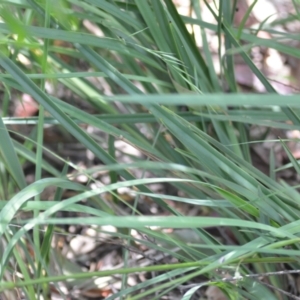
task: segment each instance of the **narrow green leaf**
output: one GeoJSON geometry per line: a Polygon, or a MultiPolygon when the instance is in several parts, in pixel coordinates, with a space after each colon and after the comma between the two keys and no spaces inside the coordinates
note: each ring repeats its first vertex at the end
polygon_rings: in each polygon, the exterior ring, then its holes
{"type": "Polygon", "coordinates": [[[0,153],[7,169],[10,173],[12,177],[15,181],[20,189],[25,188],[27,184],[26,183],[25,177],[18,157],[11,139],[9,135],[6,127],[3,122],[2,118],[0,118],[0,153]]]}

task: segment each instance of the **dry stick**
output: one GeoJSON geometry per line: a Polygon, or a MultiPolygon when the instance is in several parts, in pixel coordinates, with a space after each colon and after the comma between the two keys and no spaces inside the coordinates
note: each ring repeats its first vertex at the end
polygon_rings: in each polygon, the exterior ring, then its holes
{"type": "Polygon", "coordinates": [[[285,271],[281,271],[271,272],[259,274],[250,274],[242,276],[240,275],[228,278],[224,278],[219,281],[221,281],[225,282],[229,281],[240,280],[247,278],[263,277],[275,275],[295,274],[296,274],[300,273],[300,270],[287,270],[285,271]]]}
{"type": "Polygon", "coordinates": [[[290,293],[276,287],[275,287],[268,283],[260,281],[261,284],[268,286],[268,287],[277,291],[281,293],[290,297],[290,298],[299,300],[300,298],[300,297],[294,295],[290,293]]]}
{"type": "Polygon", "coordinates": [[[294,86],[280,82],[280,81],[273,79],[267,77],[268,80],[271,81],[272,81],[276,83],[281,84],[283,86],[289,87],[290,88],[294,90],[295,91],[300,91],[300,89],[295,87],[296,86],[294,86]]]}
{"type": "MultiPolygon", "coordinates": [[[[207,285],[212,283],[223,282],[229,282],[242,280],[246,278],[250,278],[263,277],[277,275],[295,274],[299,274],[300,270],[290,270],[288,271],[283,271],[271,272],[259,274],[250,274],[242,276],[243,275],[239,275],[227,278],[223,278],[219,280],[210,280],[204,283],[203,284],[203,285],[207,285]]],[[[290,298],[300,300],[300,297],[298,297],[290,293],[283,290],[261,281],[259,281],[260,283],[265,285],[273,289],[278,291],[283,294],[288,295],[290,298]]],[[[182,287],[180,288],[185,290],[196,286],[200,284],[189,284],[191,285],[180,286],[182,287]]]]}

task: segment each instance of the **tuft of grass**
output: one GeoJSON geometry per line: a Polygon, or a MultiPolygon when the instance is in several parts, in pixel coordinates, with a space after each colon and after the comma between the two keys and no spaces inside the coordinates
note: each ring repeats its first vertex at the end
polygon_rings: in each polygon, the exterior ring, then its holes
{"type": "MultiPolygon", "coordinates": [[[[299,270],[299,187],[276,181],[274,155],[270,154],[270,177],[253,167],[250,152],[250,145],[265,140],[252,141],[249,130],[252,124],[268,129],[300,130],[299,94],[284,96],[277,93],[270,82],[250,59],[248,50],[257,46],[271,48],[299,60],[300,52],[282,40],[300,39],[297,35],[277,31],[265,20],[258,30],[245,28],[246,21],[257,1],[253,2],[239,27],[233,25],[236,0],[230,6],[227,1],[215,1],[216,7],[207,1],[200,5],[198,1],[191,1],[191,8],[195,13],[194,17],[181,15],[171,0],[160,1],[156,0],[98,1],[93,0],[21,1],[5,0],[0,4],[0,67],[1,91],[5,95],[1,110],[0,131],[0,258],[0,291],[5,299],[16,299],[20,294],[27,299],[49,298],[52,285],[63,296],[65,292],[59,282],[73,288],[86,285],[97,278],[112,278],[116,275],[123,275],[122,288],[106,299],[160,299],[181,293],[183,299],[191,299],[198,289],[212,285],[219,287],[229,299],[257,299],[264,295],[266,299],[287,299],[280,291],[287,289],[278,276],[268,277],[273,290],[248,274],[263,274],[277,271],[283,262],[291,270],[299,270]],[[92,226],[100,232],[106,224],[118,229],[107,234],[124,242],[128,247],[140,244],[172,258],[169,263],[131,267],[126,246],[123,255],[125,267],[112,270],[87,272],[59,253],[55,238],[58,233],[66,234],[59,225],[92,226]],[[85,169],[48,149],[45,144],[44,129],[49,124],[61,125],[73,139],[102,163],[101,167],[87,165],[85,169]],[[234,59],[238,53],[264,87],[267,94],[246,94],[240,91],[235,78],[234,59]],[[39,105],[39,116],[25,118],[7,117],[8,101],[14,101],[19,93],[29,94],[39,105]],[[120,140],[134,147],[143,155],[143,159],[131,156],[131,163],[120,163],[117,154],[115,140],[120,140]],[[143,215],[136,206],[141,197],[146,197],[166,215],[151,216],[143,215]],[[74,99],[79,98],[82,105],[91,108],[92,114],[78,107],[76,103],[61,98],[58,93],[47,93],[47,84],[71,92],[74,99]],[[150,189],[153,183],[169,183],[179,191],[178,195],[159,194],[150,189]],[[231,245],[209,233],[208,226],[226,229],[235,240],[231,245]],[[202,208],[208,212],[208,217],[201,214],[191,217],[170,202],[202,208]],[[131,273],[153,272],[154,276],[130,287],[127,278],[131,273]],[[218,37],[219,49],[215,55],[211,52],[207,34],[210,30],[218,37]],[[134,204],[124,201],[118,190],[127,187],[136,198],[134,204]],[[93,175],[98,172],[108,172],[111,183],[95,188],[100,180],[93,175]],[[30,185],[26,179],[25,167],[29,162],[35,166],[34,180],[30,185]],[[68,168],[74,170],[73,176],[84,175],[89,180],[87,185],[75,182],[68,175],[68,168]],[[202,45],[200,50],[194,35],[188,31],[187,25],[200,29],[202,45]],[[201,18],[204,4],[213,15],[214,21],[210,24],[201,18]],[[232,277],[245,278],[236,282],[224,281],[218,270],[226,270],[232,277]],[[107,135],[108,148],[96,134],[92,134],[85,128],[93,128],[107,135]],[[34,126],[28,138],[13,128],[29,125],[34,126]],[[53,188],[53,200],[44,201],[42,192],[49,187],[53,188]],[[266,39],[256,36],[260,29],[274,35],[275,39],[266,39]],[[152,172],[153,178],[136,177],[136,170],[152,172]],[[61,168],[48,162],[49,156],[59,161],[61,168]],[[185,235],[175,230],[168,234],[164,229],[186,229],[185,235]],[[75,212],[74,216],[63,218],[61,212],[75,212]],[[134,229],[148,238],[144,239],[132,234],[134,229]],[[62,267],[54,272],[52,266],[55,262],[62,267]],[[111,202],[105,199],[104,193],[112,194],[111,202]],[[217,72],[214,61],[216,57],[221,70],[217,72]],[[73,195],[63,197],[63,191],[72,191],[73,195]]],[[[298,161],[294,158],[282,138],[272,142],[282,145],[295,171],[299,171],[298,161]]],[[[287,18],[275,22],[283,24],[294,20],[287,18]]]]}

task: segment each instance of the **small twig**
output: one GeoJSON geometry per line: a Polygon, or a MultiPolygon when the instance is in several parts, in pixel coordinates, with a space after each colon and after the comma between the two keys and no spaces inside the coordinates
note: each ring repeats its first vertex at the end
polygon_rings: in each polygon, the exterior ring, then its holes
{"type": "Polygon", "coordinates": [[[298,91],[299,93],[300,89],[298,88],[297,88],[294,86],[287,84],[281,82],[277,80],[269,78],[269,77],[266,78],[270,81],[274,81],[273,82],[283,85],[282,86],[288,87],[294,90],[294,91],[298,91]]]}
{"type": "MultiPolygon", "coordinates": [[[[240,281],[246,278],[251,278],[264,277],[278,275],[295,274],[299,274],[300,270],[288,270],[284,271],[281,271],[264,273],[260,274],[250,274],[242,276],[243,275],[239,275],[227,278],[223,278],[218,280],[213,280],[213,279],[203,283],[202,285],[208,285],[212,283],[225,282],[240,281]]],[[[295,299],[300,300],[300,297],[294,295],[290,293],[278,288],[271,285],[260,280],[259,281],[260,283],[265,285],[283,294],[287,295],[293,299],[295,299]]],[[[194,283],[196,284],[192,284],[181,286],[180,289],[185,290],[192,288],[199,285],[199,284],[194,283]]]]}
{"type": "Polygon", "coordinates": [[[290,293],[276,287],[275,287],[268,283],[261,281],[259,282],[262,284],[268,286],[268,287],[277,291],[281,293],[290,297],[290,298],[299,300],[300,298],[300,297],[294,295],[290,293]]]}
{"type": "Polygon", "coordinates": [[[255,274],[250,274],[242,276],[240,275],[228,278],[224,278],[219,281],[221,281],[226,282],[238,280],[242,280],[246,278],[264,277],[268,276],[279,275],[293,274],[297,274],[300,273],[300,270],[286,270],[286,271],[268,272],[269,273],[255,274]]]}

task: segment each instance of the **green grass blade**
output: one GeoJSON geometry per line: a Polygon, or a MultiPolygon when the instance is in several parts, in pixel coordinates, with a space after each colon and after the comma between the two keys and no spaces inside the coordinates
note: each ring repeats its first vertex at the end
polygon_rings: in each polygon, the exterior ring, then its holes
{"type": "Polygon", "coordinates": [[[9,135],[6,127],[3,122],[2,118],[0,118],[0,141],[1,139],[0,148],[0,153],[4,162],[12,177],[13,178],[20,189],[25,188],[27,184],[26,183],[25,177],[18,157],[11,139],[9,135]]]}

